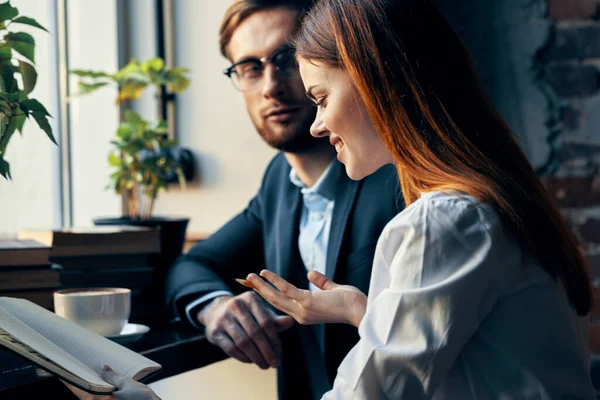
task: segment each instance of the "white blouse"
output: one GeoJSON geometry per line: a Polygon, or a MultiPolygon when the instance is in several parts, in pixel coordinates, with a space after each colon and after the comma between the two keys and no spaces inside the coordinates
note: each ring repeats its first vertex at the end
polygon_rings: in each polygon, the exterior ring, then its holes
{"type": "Polygon", "coordinates": [[[502,225],[494,209],[466,195],[435,192],[424,195],[389,222],[379,239],[376,251],[366,313],[359,327],[360,340],[342,362],[332,390],[324,395],[323,399],[478,399],[596,399],[589,375],[588,319],[578,317],[560,286],[528,255],[502,225]]]}

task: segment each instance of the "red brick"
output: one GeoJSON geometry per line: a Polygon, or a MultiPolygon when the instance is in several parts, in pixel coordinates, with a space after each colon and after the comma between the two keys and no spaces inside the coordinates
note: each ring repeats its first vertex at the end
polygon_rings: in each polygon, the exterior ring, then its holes
{"type": "Polygon", "coordinates": [[[589,177],[570,177],[566,178],[552,177],[548,177],[542,178],[542,182],[549,194],[560,208],[582,208],[596,206],[600,205],[600,176],[591,176],[589,177]]]}
{"type": "Polygon", "coordinates": [[[597,246],[600,242],[600,220],[592,218],[589,218],[583,223],[575,225],[574,227],[581,241],[584,248],[586,248],[592,245],[597,246]]]}
{"type": "MultiPolygon", "coordinates": [[[[590,314],[590,316],[596,317],[600,316],[600,288],[595,284],[592,285],[593,291],[593,305],[592,310],[590,314]]],[[[600,320],[596,322],[600,324],[600,320]]],[[[598,320],[598,318],[594,319],[598,320]]]]}
{"type": "Polygon", "coordinates": [[[562,63],[550,62],[545,69],[545,77],[558,95],[562,97],[576,97],[591,96],[597,92],[600,84],[598,70],[595,66],[591,65],[571,62],[562,63]]]}
{"type": "Polygon", "coordinates": [[[590,274],[592,280],[597,279],[600,281],[600,255],[592,255],[594,256],[587,255],[586,258],[590,274]]]}
{"type": "Polygon", "coordinates": [[[577,107],[570,105],[565,105],[562,112],[562,120],[566,129],[570,131],[576,131],[579,129],[581,122],[581,111],[577,107]]]}
{"type": "MultiPolygon", "coordinates": [[[[573,142],[565,140],[561,147],[560,155],[562,163],[574,161],[591,160],[595,159],[600,156],[600,145],[598,144],[585,141],[573,142]]],[[[590,162],[590,169],[595,166],[590,162]]],[[[569,135],[567,133],[564,138],[567,139],[569,135]]]]}
{"type": "Polygon", "coordinates": [[[596,322],[594,322],[590,324],[589,335],[590,349],[592,353],[600,353],[600,323],[596,322]]]}
{"type": "Polygon", "coordinates": [[[590,325],[589,334],[590,348],[591,352],[596,353],[600,353],[600,301],[600,290],[595,284],[593,293],[594,303],[592,310],[590,314],[590,325]]]}
{"type": "Polygon", "coordinates": [[[549,17],[558,20],[574,20],[589,19],[595,17],[597,13],[597,8],[598,8],[596,0],[549,0],[549,17]]]}
{"type": "Polygon", "coordinates": [[[541,54],[542,59],[546,61],[555,60],[580,60],[590,58],[596,58],[600,57],[600,27],[597,23],[580,26],[569,26],[557,27],[554,38],[550,44],[541,54]]]}

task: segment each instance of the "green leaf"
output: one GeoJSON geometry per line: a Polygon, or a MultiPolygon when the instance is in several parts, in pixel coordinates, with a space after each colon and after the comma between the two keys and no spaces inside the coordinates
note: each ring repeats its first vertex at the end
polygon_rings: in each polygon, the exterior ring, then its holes
{"type": "Polygon", "coordinates": [[[5,21],[10,20],[14,18],[18,15],[18,9],[14,7],[11,6],[10,1],[7,1],[7,2],[0,4],[0,21],[5,21]]]}
{"type": "Polygon", "coordinates": [[[160,134],[163,134],[168,133],[168,125],[166,121],[165,121],[162,120],[157,122],[154,128],[154,131],[160,134]]]}
{"type": "Polygon", "coordinates": [[[35,20],[31,18],[23,16],[18,17],[12,20],[13,23],[18,23],[33,26],[41,29],[47,32],[49,31],[35,20]]]}
{"type": "Polygon", "coordinates": [[[144,131],[142,137],[147,141],[156,141],[159,137],[160,135],[154,130],[148,129],[144,131]]]}
{"type": "Polygon", "coordinates": [[[17,102],[19,99],[19,93],[17,92],[12,92],[8,93],[4,93],[4,96],[11,102],[17,102]]]}
{"type": "Polygon", "coordinates": [[[169,89],[175,93],[179,93],[185,90],[190,84],[190,78],[185,75],[189,72],[189,68],[179,67],[175,67],[167,72],[165,76],[165,80],[169,89]]]}
{"type": "Polygon", "coordinates": [[[0,48],[0,63],[4,63],[11,64],[12,54],[12,49],[10,45],[6,44],[1,47],[0,48]]]}
{"type": "Polygon", "coordinates": [[[122,194],[124,190],[123,191],[124,186],[121,179],[117,179],[114,183],[114,187],[113,190],[118,194],[122,194]]]}
{"type": "Polygon", "coordinates": [[[178,66],[171,69],[170,72],[172,74],[175,76],[181,76],[190,72],[190,69],[186,67],[178,66]]]}
{"type": "Polygon", "coordinates": [[[11,179],[10,171],[10,167],[8,163],[3,158],[1,154],[0,157],[0,175],[1,175],[6,179],[8,180],[11,179]]]}
{"type": "Polygon", "coordinates": [[[119,155],[115,154],[116,153],[111,153],[108,158],[109,165],[116,167],[120,167],[122,165],[122,161],[119,155]]]}
{"type": "Polygon", "coordinates": [[[20,112],[21,115],[14,116],[13,118],[16,119],[16,128],[20,133],[21,135],[23,132],[23,128],[27,115],[23,113],[21,114],[20,112]]]}
{"type": "MultiPolygon", "coordinates": [[[[3,142],[4,138],[4,132],[9,122],[9,118],[11,118],[4,114],[0,114],[0,142],[3,142]]],[[[1,155],[3,153],[1,152],[0,152],[1,155]]]]}
{"type": "Polygon", "coordinates": [[[38,111],[34,111],[31,115],[32,115],[38,124],[40,128],[44,131],[53,143],[57,145],[57,143],[52,133],[52,130],[50,125],[47,119],[48,115],[47,113],[45,114],[42,112],[38,111]]]}
{"type": "Polygon", "coordinates": [[[134,111],[129,109],[125,111],[125,119],[126,121],[134,126],[136,126],[143,122],[145,122],[144,121],[140,115],[134,111]]]}
{"type": "Polygon", "coordinates": [[[150,73],[150,72],[159,73],[164,67],[164,62],[162,58],[157,57],[152,59],[148,60],[141,65],[141,69],[143,72],[150,73]]]}
{"type": "Polygon", "coordinates": [[[8,123],[4,129],[2,136],[0,140],[0,154],[6,154],[6,148],[8,144],[9,141],[16,130],[16,119],[14,118],[10,118],[9,120],[8,118],[8,123]]]}
{"type": "Polygon", "coordinates": [[[98,82],[89,84],[84,82],[79,81],[81,82],[78,82],[78,93],[79,95],[83,95],[88,94],[97,90],[109,84],[109,82],[98,82]]]}
{"type": "Polygon", "coordinates": [[[19,104],[19,108],[24,112],[27,117],[29,117],[30,112],[31,112],[27,104],[23,101],[22,100],[19,104]]]}
{"type": "Polygon", "coordinates": [[[4,99],[0,97],[0,114],[4,115],[5,117],[10,118],[12,115],[12,107],[10,103],[4,99]]]}
{"type": "Polygon", "coordinates": [[[143,149],[145,148],[144,141],[142,140],[134,140],[129,144],[127,145],[126,150],[129,154],[136,155],[143,149]]]}
{"type": "Polygon", "coordinates": [[[35,63],[34,58],[35,42],[32,36],[26,33],[22,32],[12,33],[14,32],[10,32],[4,37],[10,44],[13,49],[19,53],[32,62],[35,63]]]}
{"type": "Polygon", "coordinates": [[[41,114],[44,116],[50,116],[50,115],[45,108],[38,100],[34,99],[27,99],[25,100],[20,102],[19,104],[22,109],[27,111],[36,112],[41,114]]]}
{"type": "Polygon", "coordinates": [[[141,69],[139,61],[135,59],[131,59],[130,62],[115,74],[114,77],[117,81],[120,81],[125,80],[128,75],[138,73],[136,74],[141,74],[141,69]]]}
{"type": "Polygon", "coordinates": [[[167,85],[168,88],[173,92],[178,93],[182,92],[189,87],[189,86],[191,82],[188,78],[181,76],[177,76],[172,83],[167,85]]]}
{"type": "Polygon", "coordinates": [[[134,100],[140,97],[140,96],[143,91],[147,86],[146,82],[133,81],[126,83],[121,87],[117,101],[117,104],[121,104],[124,100],[134,100]]]}
{"type": "Polygon", "coordinates": [[[109,78],[114,79],[114,76],[110,74],[101,71],[85,70],[77,69],[75,70],[70,70],[69,73],[80,77],[91,78],[95,79],[100,78],[109,78]]]}
{"type": "Polygon", "coordinates": [[[22,77],[23,81],[23,91],[25,95],[27,95],[32,92],[36,84],[37,80],[37,73],[35,69],[32,65],[28,63],[23,61],[19,61],[19,65],[18,70],[22,77]]]}
{"type": "MultiPolygon", "coordinates": [[[[119,126],[117,130],[117,135],[120,139],[124,141],[128,141],[132,134],[134,130],[129,123],[124,123],[119,126]]],[[[122,144],[118,142],[110,142],[117,146],[121,146],[122,144]]]]}
{"type": "Polygon", "coordinates": [[[6,93],[12,93],[18,90],[17,82],[14,76],[15,67],[9,63],[8,64],[2,63],[0,66],[0,91],[6,93]]]}
{"type": "Polygon", "coordinates": [[[118,170],[114,172],[108,176],[112,179],[120,179],[122,177],[123,173],[121,170],[118,170]]]}

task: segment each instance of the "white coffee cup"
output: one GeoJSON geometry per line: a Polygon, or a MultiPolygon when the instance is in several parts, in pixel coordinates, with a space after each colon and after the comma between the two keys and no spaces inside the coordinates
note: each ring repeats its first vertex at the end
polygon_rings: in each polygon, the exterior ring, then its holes
{"type": "Polygon", "coordinates": [[[130,316],[131,304],[131,290],[124,288],[81,288],[79,289],[67,289],[54,292],[54,306],[56,314],[64,318],[72,321],[98,334],[105,336],[118,335],[126,325],[130,316]]]}

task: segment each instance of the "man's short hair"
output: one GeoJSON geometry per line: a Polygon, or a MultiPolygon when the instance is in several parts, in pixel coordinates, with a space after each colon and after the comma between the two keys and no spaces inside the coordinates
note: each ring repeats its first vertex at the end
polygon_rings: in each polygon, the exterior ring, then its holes
{"type": "Polygon", "coordinates": [[[309,10],[317,0],[236,0],[230,5],[225,14],[220,29],[220,34],[219,41],[221,53],[224,57],[229,58],[227,51],[227,47],[234,32],[244,20],[254,13],[259,11],[281,7],[286,7],[299,12],[301,16],[309,10]]]}

